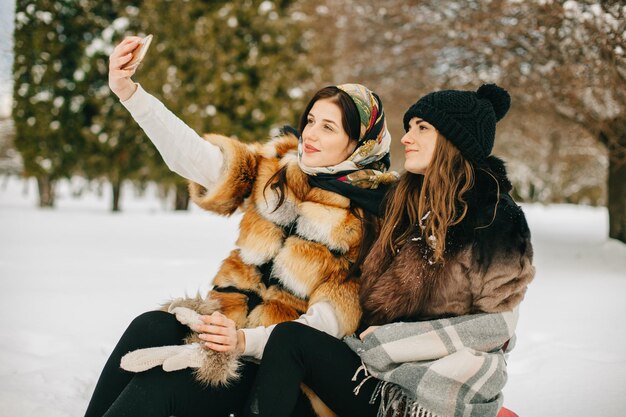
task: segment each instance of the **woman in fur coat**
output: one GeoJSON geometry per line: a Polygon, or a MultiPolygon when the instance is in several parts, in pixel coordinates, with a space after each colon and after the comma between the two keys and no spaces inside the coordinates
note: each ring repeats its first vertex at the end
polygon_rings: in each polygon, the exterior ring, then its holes
{"type": "Polygon", "coordinates": [[[496,122],[509,110],[510,97],[503,88],[490,84],[473,91],[440,91],[426,95],[409,108],[404,117],[405,134],[401,141],[405,148],[405,172],[390,194],[380,234],[362,268],[360,298],[363,314],[360,338],[347,338],[345,343],[312,329],[291,322],[278,325],[267,343],[248,411],[252,416],[285,417],[292,415],[300,382],[306,384],[339,416],[417,416],[421,417],[496,416],[502,405],[501,391],[507,377],[503,353],[512,338],[517,318],[517,309],[534,274],[529,230],[523,212],[510,197],[511,186],[503,162],[490,154],[494,143],[496,122]]]}
{"type": "Polygon", "coordinates": [[[292,320],[315,328],[337,338],[354,333],[360,317],[357,282],[358,268],[373,239],[382,198],[389,183],[397,180],[395,174],[388,173],[390,136],[387,130],[381,101],[374,93],[359,84],[346,84],[324,88],[314,95],[301,117],[300,132],[287,128],[276,138],[266,143],[244,144],[233,138],[212,134],[202,138],[130,79],[136,69],[121,70],[140,38],[131,37],[118,44],[110,58],[109,85],[155,145],[171,169],[190,180],[191,199],[205,209],[223,215],[241,211],[240,233],[235,248],[223,262],[213,281],[214,287],[205,299],[177,300],[169,305],[169,311],[148,312],[136,318],[124,334],[105,365],[85,416],[227,416],[238,413],[248,393],[258,365],[249,360],[239,362],[239,358],[260,360],[267,339],[276,323],[292,320]],[[129,351],[135,351],[124,359],[120,370],[120,359],[129,351]]]}

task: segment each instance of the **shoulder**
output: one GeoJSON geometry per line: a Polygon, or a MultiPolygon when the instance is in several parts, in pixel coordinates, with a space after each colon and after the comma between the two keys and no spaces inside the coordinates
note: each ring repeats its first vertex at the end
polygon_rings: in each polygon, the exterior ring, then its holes
{"type": "Polygon", "coordinates": [[[501,236],[506,239],[517,236],[522,239],[529,238],[530,233],[526,219],[522,209],[513,199],[510,194],[512,190],[512,184],[508,176],[504,161],[494,156],[490,156],[486,162],[486,170],[479,170],[476,176],[477,191],[478,195],[478,210],[492,218],[491,227],[484,227],[486,235],[501,236]]]}
{"type": "Polygon", "coordinates": [[[480,253],[487,256],[499,249],[503,249],[507,251],[525,251],[530,241],[530,231],[522,208],[517,204],[509,194],[512,188],[502,161],[494,157],[490,157],[487,167],[477,169],[475,184],[468,197],[468,212],[465,219],[457,226],[452,227],[451,234],[454,246],[458,248],[462,246],[471,245],[480,253]]]}
{"type": "Polygon", "coordinates": [[[266,158],[280,160],[289,155],[297,156],[298,140],[298,132],[289,126],[284,126],[279,132],[279,134],[263,144],[259,146],[259,151],[262,156],[266,158]]]}
{"type": "Polygon", "coordinates": [[[497,235],[503,233],[517,233],[524,236],[529,234],[528,226],[523,212],[510,195],[512,184],[508,177],[504,161],[494,156],[490,156],[483,166],[475,168],[475,184],[468,199],[470,206],[468,214],[473,227],[490,235],[497,235]]]}
{"type": "Polygon", "coordinates": [[[273,137],[267,142],[253,144],[259,157],[260,168],[259,176],[263,185],[282,168],[285,168],[285,175],[287,183],[293,183],[302,186],[306,183],[306,176],[299,167],[297,158],[298,140],[297,131],[289,126],[285,126],[280,130],[279,134],[273,137]]]}
{"type": "Polygon", "coordinates": [[[236,138],[213,133],[202,135],[205,140],[217,146],[228,156],[235,156],[243,154],[254,155],[261,158],[280,160],[288,155],[297,155],[298,141],[298,134],[296,130],[288,126],[284,126],[279,132],[279,134],[266,141],[247,143],[242,142],[236,138]]]}
{"type": "Polygon", "coordinates": [[[484,227],[478,227],[476,235],[478,241],[491,241],[503,248],[509,247],[512,249],[517,246],[524,246],[525,242],[530,241],[530,230],[527,223],[526,218],[521,207],[516,204],[508,194],[501,194],[498,198],[498,202],[494,209],[489,209],[486,213],[492,213],[495,209],[495,215],[489,223],[484,227]]]}

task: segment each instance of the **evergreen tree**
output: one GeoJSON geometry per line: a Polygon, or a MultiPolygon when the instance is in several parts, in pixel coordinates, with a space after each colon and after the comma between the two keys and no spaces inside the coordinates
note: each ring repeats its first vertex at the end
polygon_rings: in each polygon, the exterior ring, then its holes
{"type": "Polygon", "coordinates": [[[173,1],[145,0],[141,6],[142,32],[154,34],[153,45],[143,67],[138,72],[138,77],[149,90],[161,98],[168,107],[198,132],[212,131],[235,136],[245,141],[263,140],[268,137],[270,129],[284,123],[295,123],[310,87],[303,83],[310,78],[311,71],[302,42],[302,30],[290,14],[291,1],[246,0],[228,1],[173,1]]]}
{"type": "Polygon", "coordinates": [[[112,210],[119,210],[121,183],[127,179],[142,182],[156,179],[162,187],[176,189],[176,208],[186,208],[188,199],[185,181],[168,171],[152,145],[107,86],[108,58],[115,45],[127,35],[152,33],[155,37],[150,51],[134,78],[163,101],[175,113],[199,133],[213,131],[235,136],[245,141],[263,140],[269,136],[271,129],[286,123],[294,124],[313,83],[306,83],[317,69],[307,61],[301,27],[292,17],[291,2],[241,0],[236,2],[191,0],[182,2],[149,0],[132,2],[83,0],[79,1],[18,1],[16,18],[15,67],[15,98],[16,146],[23,156],[26,175],[36,176],[40,185],[41,205],[52,205],[54,180],[79,172],[91,179],[105,177],[111,182],[113,190],[112,210]]]}
{"type": "Polygon", "coordinates": [[[36,177],[39,188],[39,205],[43,207],[54,205],[54,184],[60,178],[70,176],[77,165],[85,145],[80,132],[84,122],[83,110],[86,98],[77,87],[78,75],[76,71],[82,52],[83,44],[82,33],[87,24],[77,3],[72,1],[30,0],[17,0],[16,7],[14,53],[14,104],[13,115],[16,133],[15,146],[22,156],[25,176],[36,177]]]}
{"type": "MultiPolygon", "coordinates": [[[[304,95],[313,87],[306,83],[314,66],[307,63],[299,26],[291,17],[290,2],[253,1],[211,2],[196,0],[182,2],[172,1],[144,0],[140,7],[140,13],[130,23],[139,27],[133,34],[154,34],[151,50],[133,78],[162,100],[166,106],[199,133],[212,131],[234,136],[246,141],[263,140],[269,136],[271,128],[287,123],[294,124],[303,105],[304,95]]],[[[163,189],[174,189],[176,209],[186,209],[188,203],[187,182],[169,171],[160,158],[152,152],[144,152],[144,169],[141,178],[157,181],[163,189]]]]}
{"type": "Polygon", "coordinates": [[[123,5],[117,2],[103,4],[94,1],[89,13],[98,30],[87,50],[84,72],[88,74],[90,95],[87,101],[88,124],[83,130],[89,144],[89,156],[85,160],[85,172],[92,178],[105,175],[113,185],[113,209],[118,210],[120,185],[125,178],[142,182],[157,181],[166,195],[168,188],[175,191],[175,209],[186,209],[188,204],[186,181],[169,171],[142,132],[106,86],[107,59],[113,48],[126,34],[154,35],[152,47],[133,78],[164,102],[166,106],[198,132],[216,131],[246,140],[262,140],[268,137],[271,129],[284,123],[294,123],[303,104],[304,92],[308,87],[301,84],[309,75],[297,23],[290,17],[289,2],[273,3],[269,1],[207,2],[196,0],[183,2],[147,0],[123,5]]]}
{"type": "MultiPolygon", "coordinates": [[[[136,77],[144,86],[197,132],[216,132],[236,137],[244,141],[259,141],[269,137],[271,129],[286,123],[295,125],[307,94],[314,86],[309,81],[316,67],[308,62],[302,35],[302,29],[292,17],[291,1],[277,1],[239,0],[234,2],[220,1],[173,1],[145,0],[141,6],[142,32],[154,34],[152,47],[136,77]]],[[[153,175],[170,182],[176,188],[176,200],[184,205],[186,201],[186,185],[180,178],[158,172],[162,165],[154,165],[153,175]]]]}
{"type": "Polygon", "coordinates": [[[123,1],[102,2],[94,0],[84,0],[82,3],[91,25],[91,32],[86,35],[88,39],[81,62],[80,72],[84,77],[83,81],[87,94],[85,108],[85,124],[81,131],[87,143],[85,156],[82,160],[81,170],[88,178],[92,179],[104,177],[110,182],[112,190],[112,198],[111,207],[112,211],[120,211],[121,186],[125,180],[134,180],[147,177],[146,161],[150,157],[154,158],[156,151],[143,132],[108,87],[108,58],[116,44],[120,42],[128,32],[135,33],[137,29],[138,13],[138,2],[123,1]]]}

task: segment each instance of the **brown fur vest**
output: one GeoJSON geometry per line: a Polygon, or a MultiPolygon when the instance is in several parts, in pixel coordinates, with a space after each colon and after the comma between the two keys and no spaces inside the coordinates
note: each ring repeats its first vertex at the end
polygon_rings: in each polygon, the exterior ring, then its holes
{"type": "Polygon", "coordinates": [[[467,215],[461,223],[448,229],[444,263],[432,264],[432,250],[423,238],[418,226],[415,233],[400,249],[390,262],[385,263],[383,255],[377,245],[367,257],[363,269],[360,297],[365,325],[377,325],[398,321],[413,321],[483,312],[500,312],[513,309],[523,299],[527,286],[534,276],[535,271],[532,265],[532,250],[529,231],[522,209],[515,204],[508,194],[511,188],[503,162],[495,157],[488,157],[487,168],[493,173],[499,184],[499,191],[493,177],[477,168],[475,185],[467,197],[469,208],[467,215]]]}
{"type": "Polygon", "coordinates": [[[357,282],[347,279],[348,270],[358,255],[362,238],[361,221],[350,211],[350,200],[341,195],[310,186],[307,175],[300,170],[297,161],[297,138],[289,133],[264,144],[244,144],[234,139],[218,135],[207,135],[205,139],[221,148],[224,156],[223,177],[209,190],[196,183],[190,184],[190,193],[193,201],[205,209],[227,216],[239,209],[243,212],[237,246],[223,262],[213,281],[214,289],[209,293],[210,298],[219,300],[222,312],[235,321],[238,327],[267,326],[297,318],[308,309],[309,304],[321,301],[329,302],[335,309],[343,334],[351,334],[355,330],[360,318],[357,282]],[[287,166],[285,202],[275,211],[278,200],[276,194],[266,183],[283,166],[287,166]]]}

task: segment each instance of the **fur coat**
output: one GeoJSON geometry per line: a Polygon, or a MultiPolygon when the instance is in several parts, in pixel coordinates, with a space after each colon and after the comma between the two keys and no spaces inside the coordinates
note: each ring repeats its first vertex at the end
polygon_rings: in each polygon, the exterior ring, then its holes
{"type": "Polygon", "coordinates": [[[358,255],[362,237],[361,222],[350,209],[350,200],[338,194],[310,186],[307,175],[300,170],[297,160],[297,138],[289,132],[265,144],[245,144],[233,139],[218,135],[208,135],[204,138],[221,149],[224,157],[223,178],[209,190],[196,183],[190,183],[191,199],[202,208],[224,215],[229,215],[240,209],[243,213],[237,246],[223,262],[213,281],[214,287],[208,296],[220,302],[222,312],[236,322],[238,328],[270,325],[298,318],[313,302],[326,301],[333,306],[338,318],[341,331],[346,335],[355,331],[360,317],[357,282],[347,279],[347,272],[358,255]],[[278,198],[267,182],[282,166],[286,166],[286,186],[284,203],[276,210],[278,198]]]}
{"type": "MultiPolygon", "coordinates": [[[[361,315],[358,299],[358,282],[348,277],[348,271],[358,257],[363,236],[361,221],[351,209],[351,202],[347,197],[309,185],[308,177],[299,167],[297,159],[297,138],[292,134],[286,133],[265,144],[244,144],[236,140],[218,135],[209,135],[204,138],[221,149],[224,157],[223,178],[209,190],[196,183],[191,183],[189,189],[192,200],[202,208],[223,215],[231,215],[238,209],[243,212],[237,246],[223,262],[213,281],[214,287],[204,300],[189,301],[181,303],[201,313],[209,314],[213,301],[219,301],[219,310],[234,321],[239,329],[266,326],[295,319],[307,311],[309,305],[321,301],[331,304],[337,316],[340,332],[345,335],[352,334],[357,328],[361,315]],[[286,167],[286,186],[283,204],[276,208],[280,198],[267,183],[282,167],[286,167]]],[[[220,379],[214,376],[216,369],[229,369],[234,375],[233,362],[229,356],[211,355],[213,359],[206,362],[195,374],[202,381],[220,379]]],[[[333,412],[309,389],[302,386],[318,416],[334,416],[333,412]]],[[[193,336],[187,342],[196,341],[193,336]]]]}
{"type": "MultiPolygon", "coordinates": [[[[310,185],[308,176],[299,168],[297,157],[298,138],[287,132],[268,143],[246,145],[234,139],[217,135],[209,135],[204,138],[220,148],[223,156],[222,177],[208,189],[196,183],[189,184],[192,200],[205,209],[227,216],[239,209],[243,212],[237,246],[223,262],[213,281],[214,287],[205,297],[181,298],[164,305],[162,309],[174,313],[180,322],[191,327],[202,323],[200,315],[219,311],[234,321],[237,328],[254,328],[296,319],[308,310],[310,304],[321,302],[329,303],[336,315],[339,334],[347,335],[354,332],[360,319],[357,281],[349,277],[350,268],[359,256],[363,236],[362,213],[351,207],[351,200],[339,194],[310,185]],[[279,194],[272,188],[278,178],[285,186],[279,194]]],[[[161,365],[166,372],[192,367],[197,380],[212,386],[226,385],[239,376],[239,353],[232,351],[224,353],[205,348],[195,330],[185,340],[186,345],[168,346],[140,349],[126,354],[121,361],[122,368],[135,373],[161,365]]],[[[318,417],[336,416],[311,390],[302,386],[318,417]]]]}
{"type": "Polygon", "coordinates": [[[416,232],[402,246],[388,264],[383,261],[384,257],[376,245],[365,260],[361,281],[360,298],[365,325],[378,325],[400,321],[414,321],[464,315],[481,312],[491,313],[511,310],[520,303],[535,272],[532,262],[533,254],[528,226],[521,208],[514,203],[509,194],[512,188],[502,161],[491,155],[486,163],[493,176],[480,169],[476,169],[475,185],[465,197],[469,207],[466,217],[457,225],[451,227],[448,231],[443,263],[432,263],[433,250],[421,235],[421,229],[414,225],[416,232]]]}

